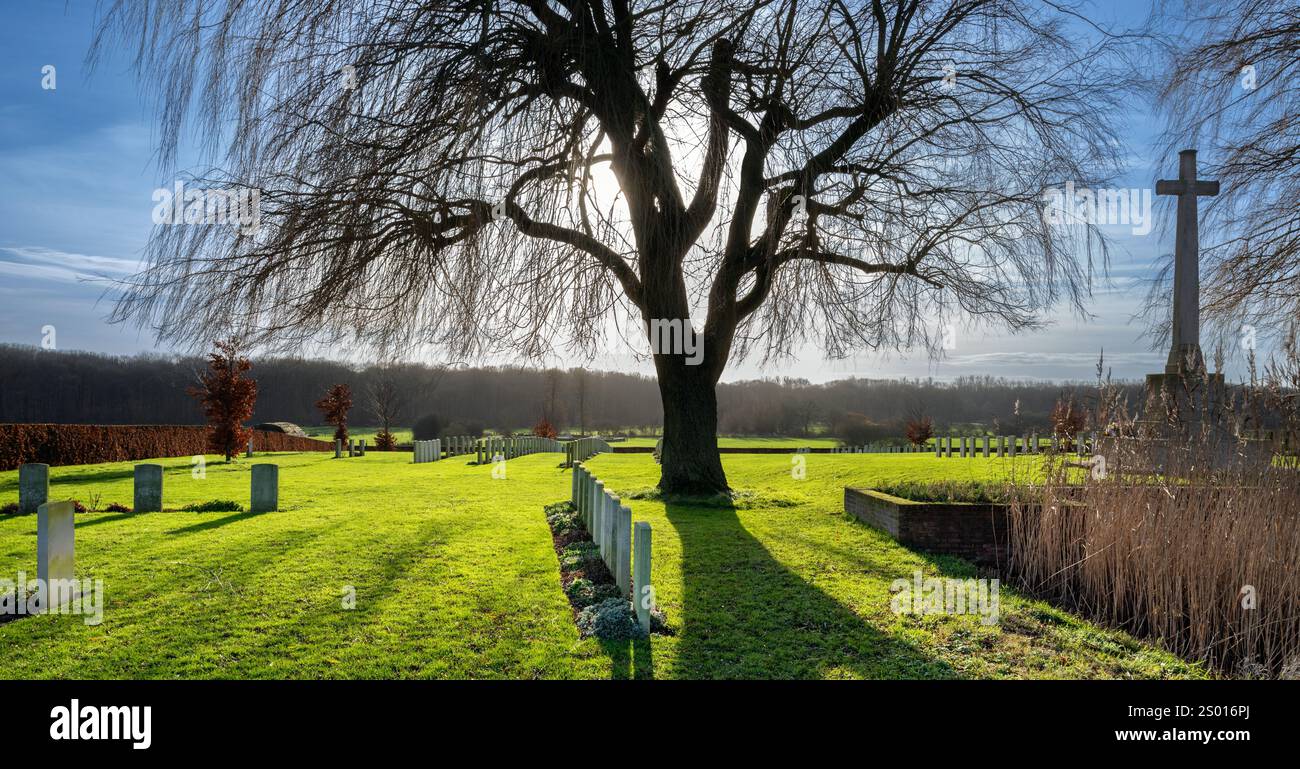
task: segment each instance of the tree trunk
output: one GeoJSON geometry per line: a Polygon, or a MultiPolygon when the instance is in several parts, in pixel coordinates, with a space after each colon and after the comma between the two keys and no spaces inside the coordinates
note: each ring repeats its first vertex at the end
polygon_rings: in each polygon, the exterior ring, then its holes
{"type": "Polygon", "coordinates": [[[665,493],[699,495],[727,492],[729,488],[717,449],[717,405],[715,383],[704,366],[688,366],[680,355],[658,355],[656,359],[657,377],[664,414],[664,435],[659,489],[665,493]]]}

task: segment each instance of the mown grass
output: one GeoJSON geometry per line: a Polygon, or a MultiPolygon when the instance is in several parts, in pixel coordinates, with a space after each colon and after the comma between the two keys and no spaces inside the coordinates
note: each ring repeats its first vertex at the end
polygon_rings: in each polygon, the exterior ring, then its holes
{"type": "MultiPolygon", "coordinates": [[[[617,644],[578,638],[542,507],[569,495],[570,481],[552,453],[511,460],[505,480],[492,479],[490,469],[454,460],[413,466],[408,454],[374,452],[363,458],[336,460],[325,454],[277,454],[225,465],[210,456],[205,479],[191,478],[189,458],[166,459],[166,512],[143,514],[87,513],[77,521],[78,577],[106,581],[105,621],[93,627],[72,616],[37,616],[0,624],[0,677],[470,678],[1135,677],[1199,676],[1202,671],[1154,649],[1003,589],[1000,625],[983,626],[975,616],[899,616],[890,612],[890,583],[919,569],[927,575],[964,577],[973,574],[964,562],[915,554],[842,514],[842,487],[884,482],[1001,477],[1012,465],[1004,460],[939,460],[923,455],[806,455],[807,480],[795,480],[790,455],[723,456],[732,484],[739,490],[734,502],[665,500],[652,491],[658,470],[648,455],[601,455],[589,465],[654,531],[654,585],[675,635],[617,644]],[[263,514],[178,512],[181,506],[219,499],[248,501],[249,466],[264,460],[281,464],[281,511],[263,514]],[[356,609],[341,605],[349,586],[356,591],[356,609]]],[[[131,464],[54,468],[53,497],[131,503],[131,464]]],[[[0,517],[0,577],[35,571],[35,516],[0,517]]],[[[16,472],[0,473],[0,504],[17,499],[16,472]]]]}
{"type": "MultiPolygon", "coordinates": [[[[382,428],[377,426],[348,426],[349,439],[366,440],[368,448],[375,445],[375,437],[382,428]]],[[[311,437],[321,440],[332,441],[335,428],[331,425],[320,425],[316,426],[304,426],[303,430],[311,437]]],[[[391,430],[398,444],[409,444],[413,439],[413,432],[411,427],[395,427],[391,430]]]]}
{"type": "MultiPolygon", "coordinates": [[[[816,447],[825,448],[839,446],[841,441],[831,438],[794,438],[772,437],[730,436],[720,436],[717,443],[721,447],[785,448],[816,447]]],[[[659,438],[651,437],[632,437],[612,445],[655,446],[659,438]]]]}

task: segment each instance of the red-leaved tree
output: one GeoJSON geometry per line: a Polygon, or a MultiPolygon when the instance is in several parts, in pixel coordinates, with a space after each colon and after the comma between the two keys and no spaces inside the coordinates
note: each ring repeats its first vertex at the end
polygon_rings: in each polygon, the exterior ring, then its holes
{"type": "Polygon", "coordinates": [[[351,388],[345,384],[336,384],[327,391],[326,395],[314,404],[323,413],[326,423],[336,426],[334,439],[346,441],[348,439],[347,422],[348,413],[353,405],[351,388]]]}
{"type": "Polygon", "coordinates": [[[200,401],[209,426],[208,439],[209,448],[215,453],[221,453],[228,462],[237,450],[251,438],[252,430],[243,426],[243,422],[252,416],[257,395],[257,383],[244,375],[252,368],[247,358],[241,355],[239,340],[232,338],[215,343],[215,350],[209,354],[208,370],[199,377],[200,386],[188,388],[188,394],[200,401]]]}
{"type": "Polygon", "coordinates": [[[532,428],[532,434],[535,436],[553,439],[557,437],[557,430],[548,419],[543,418],[532,428]]]}
{"type": "Polygon", "coordinates": [[[921,446],[927,444],[934,434],[932,419],[928,416],[910,418],[906,425],[906,436],[910,443],[917,446],[921,446]]]}

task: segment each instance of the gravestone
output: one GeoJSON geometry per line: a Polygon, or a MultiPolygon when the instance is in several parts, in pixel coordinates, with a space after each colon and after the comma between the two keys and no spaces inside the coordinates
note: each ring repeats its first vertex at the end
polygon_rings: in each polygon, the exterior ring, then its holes
{"type": "Polygon", "coordinates": [[[252,467],[251,479],[250,512],[258,513],[278,510],[278,465],[269,464],[257,464],[252,467]]]}
{"type": "Polygon", "coordinates": [[[19,466],[19,509],[21,513],[28,514],[37,512],[39,507],[49,501],[49,465],[40,463],[28,463],[19,466]]]}
{"type": "Polygon", "coordinates": [[[342,440],[338,439],[335,439],[335,458],[341,458],[342,454],[342,440]]]}
{"type": "Polygon", "coordinates": [[[590,526],[587,513],[588,511],[590,476],[585,467],[580,462],[577,466],[577,470],[580,474],[579,480],[578,503],[579,514],[585,528],[590,532],[590,526]]]}
{"type": "Polygon", "coordinates": [[[163,487],[163,466],[156,464],[137,464],[134,469],[134,513],[162,511],[163,487]]]}
{"type": "Polygon", "coordinates": [[[631,584],[632,537],[631,512],[627,506],[619,506],[616,513],[614,531],[614,575],[621,595],[626,596],[630,594],[631,584]]]}
{"type": "Polygon", "coordinates": [[[649,523],[642,521],[635,524],[633,571],[633,593],[632,598],[636,617],[642,628],[648,632],[650,627],[650,610],[652,606],[650,602],[651,571],[652,531],[649,523]]]}
{"type": "Polygon", "coordinates": [[[43,611],[53,610],[72,597],[69,588],[75,591],[74,575],[75,567],[75,507],[71,501],[46,502],[37,508],[37,577],[39,581],[38,590],[41,594],[39,601],[43,611]]]}
{"type": "Polygon", "coordinates": [[[988,458],[990,455],[990,437],[987,435],[983,436],[982,450],[982,454],[984,458],[988,458]]]}
{"type": "Polygon", "coordinates": [[[594,479],[590,500],[590,510],[591,524],[588,530],[597,546],[601,544],[600,537],[603,530],[602,524],[605,494],[604,493],[604,482],[594,479]]]}
{"type": "Polygon", "coordinates": [[[366,450],[366,443],[365,439],[361,439],[359,443],[359,450],[360,456],[365,456],[366,450]]]}
{"type": "Polygon", "coordinates": [[[601,554],[606,565],[612,573],[615,567],[617,542],[616,543],[617,527],[617,519],[621,501],[619,497],[607,492],[604,501],[605,508],[602,520],[601,554]]]}
{"type": "Polygon", "coordinates": [[[356,457],[356,443],[354,439],[348,439],[348,457],[356,457]]]}
{"type": "Polygon", "coordinates": [[[254,439],[250,438],[247,445],[246,454],[246,458],[251,458],[254,454],[253,440],[254,439]]]}

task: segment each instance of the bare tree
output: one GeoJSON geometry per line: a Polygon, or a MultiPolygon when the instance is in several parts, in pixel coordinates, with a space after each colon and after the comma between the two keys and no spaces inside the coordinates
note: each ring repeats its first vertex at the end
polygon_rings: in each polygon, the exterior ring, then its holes
{"type": "Polygon", "coordinates": [[[586,435],[586,413],[588,378],[586,369],[577,369],[575,373],[575,385],[576,409],[578,421],[579,435],[586,435]]]}
{"type": "Polygon", "coordinates": [[[542,419],[548,423],[559,424],[561,420],[558,410],[558,393],[562,372],[554,368],[549,368],[544,375],[544,385],[545,389],[542,412],[542,419]]]}
{"type": "MultiPolygon", "coordinates": [[[[1300,157],[1300,15],[1294,0],[1185,0],[1166,9],[1182,34],[1166,40],[1170,63],[1160,85],[1160,99],[1168,120],[1164,144],[1166,157],[1176,149],[1204,144],[1211,162],[1205,174],[1221,180],[1221,195],[1205,199],[1203,218],[1202,255],[1208,273],[1202,302],[1207,319],[1232,336],[1248,324],[1281,341],[1294,333],[1300,313],[1300,157]]],[[[1163,300],[1169,293],[1157,282],[1151,296],[1163,300]]]]}
{"type": "MultiPolygon", "coordinates": [[[[379,421],[382,429],[376,437],[377,448],[384,450],[394,450],[396,443],[391,428],[401,416],[407,406],[407,397],[400,384],[398,374],[391,365],[381,367],[367,387],[371,410],[379,421]]],[[[440,378],[443,369],[438,369],[440,378]]]]}
{"type": "Polygon", "coordinates": [[[100,42],[124,37],[138,49],[138,68],[162,97],[161,162],[169,163],[189,119],[220,149],[219,169],[200,176],[202,185],[261,190],[260,227],[254,232],[219,226],[159,226],[149,246],[150,267],[129,285],[113,317],[158,325],[163,341],[192,342],[238,318],[241,333],[278,346],[345,337],[383,349],[432,343],[466,356],[502,351],[542,359],[562,348],[594,355],[612,316],[621,337],[649,341],[664,408],[663,490],[711,493],[728,487],[716,448],[716,385],[728,362],[752,353],[777,360],[811,338],[835,358],[858,348],[934,347],[938,319],[957,315],[1018,331],[1036,327],[1041,309],[1065,298],[1081,311],[1094,261],[1106,253],[1095,231],[1052,227],[1041,214],[1043,191],[1067,180],[1099,186],[1115,171],[1116,149],[1109,121],[1121,78],[1108,65],[1114,38],[1091,34],[1066,5],[1018,0],[829,0],[421,0],[312,4],[297,0],[117,0],[105,14],[100,42]]]}

